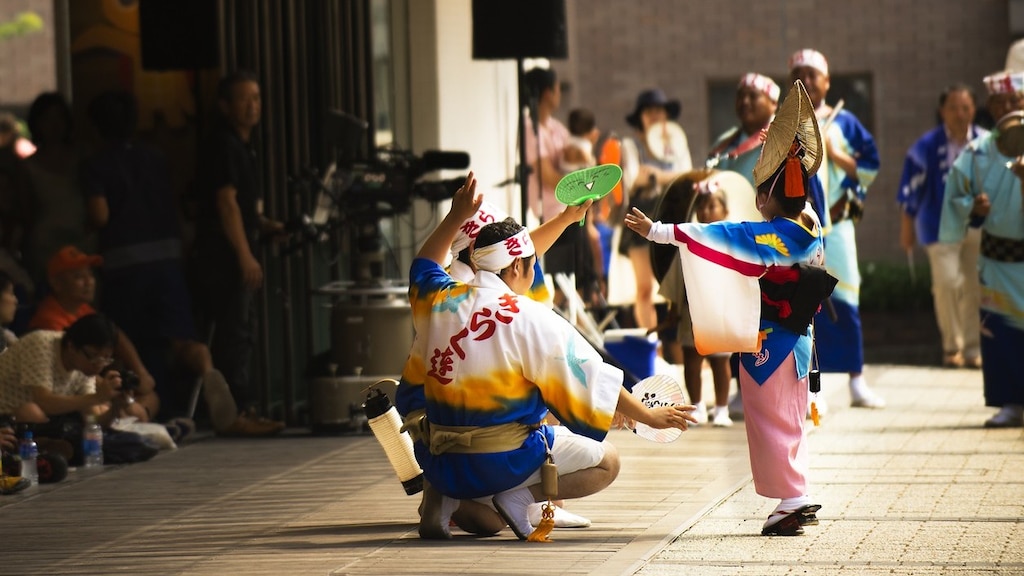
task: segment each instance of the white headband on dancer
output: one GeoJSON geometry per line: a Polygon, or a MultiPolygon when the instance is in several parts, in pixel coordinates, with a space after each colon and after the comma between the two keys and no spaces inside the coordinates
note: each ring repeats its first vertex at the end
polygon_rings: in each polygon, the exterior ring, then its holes
{"type": "Polygon", "coordinates": [[[511,265],[516,258],[525,258],[535,254],[535,249],[528,230],[525,228],[518,233],[504,240],[486,247],[474,247],[471,256],[471,260],[477,269],[497,273],[511,265]]]}

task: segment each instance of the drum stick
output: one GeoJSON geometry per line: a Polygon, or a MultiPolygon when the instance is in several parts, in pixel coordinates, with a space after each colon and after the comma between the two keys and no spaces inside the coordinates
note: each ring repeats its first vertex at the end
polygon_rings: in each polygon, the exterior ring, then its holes
{"type": "Polygon", "coordinates": [[[834,107],[826,118],[822,125],[821,132],[827,131],[833,121],[834,121],[838,114],[843,108],[845,104],[844,100],[840,99],[834,107]]]}

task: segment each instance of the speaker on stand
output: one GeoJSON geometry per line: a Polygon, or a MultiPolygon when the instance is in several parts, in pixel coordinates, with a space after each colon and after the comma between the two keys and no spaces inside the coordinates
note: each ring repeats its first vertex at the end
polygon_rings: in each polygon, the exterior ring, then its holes
{"type": "Polygon", "coordinates": [[[565,0],[519,0],[512,2],[489,0],[472,0],[472,58],[479,60],[498,60],[515,59],[517,63],[517,80],[519,88],[518,134],[519,138],[519,165],[517,177],[521,189],[522,223],[526,222],[529,203],[527,182],[528,172],[525,139],[526,130],[524,106],[530,106],[531,111],[535,105],[525,87],[524,76],[524,59],[529,58],[565,59],[568,54],[565,0]]]}
{"type": "Polygon", "coordinates": [[[139,0],[138,7],[142,66],[146,70],[193,70],[216,68],[219,64],[218,31],[218,3],[210,0],[139,0]]]}

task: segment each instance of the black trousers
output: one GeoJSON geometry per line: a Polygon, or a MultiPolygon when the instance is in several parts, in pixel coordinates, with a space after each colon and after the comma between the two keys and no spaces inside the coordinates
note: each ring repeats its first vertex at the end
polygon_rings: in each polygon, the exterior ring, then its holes
{"type": "Polygon", "coordinates": [[[209,339],[212,330],[212,339],[209,343],[214,367],[223,373],[238,407],[243,410],[257,406],[260,401],[260,392],[258,384],[253,377],[252,365],[255,342],[255,322],[254,291],[243,286],[237,259],[232,256],[226,258],[208,254],[197,253],[190,260],[190,281],[196,315],[196,326],[200,339],[209,339]]]}

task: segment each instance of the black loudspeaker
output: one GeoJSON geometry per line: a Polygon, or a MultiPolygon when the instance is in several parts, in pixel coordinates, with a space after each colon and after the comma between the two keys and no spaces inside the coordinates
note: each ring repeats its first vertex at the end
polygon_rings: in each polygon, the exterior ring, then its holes
{"type": "Polygon", "coordinates": [[[472,7],[473,31],[473,59],[512,59],[541,57],[559,59],[568,57],[565,0],[473,0],[472,7]]]}
{"type": "Polygon", "coordinates": [[[148,70],[192,70],[218,67],[219,63],[218,42],[218,2],[214,0],[139,0],[138,7],[140,29],[142,66],[148,70]]]}

